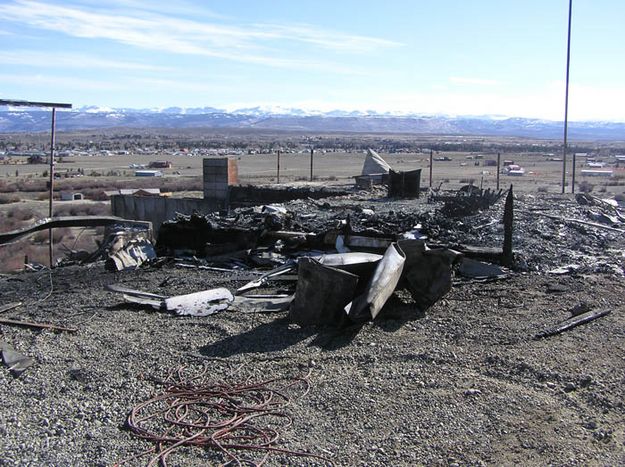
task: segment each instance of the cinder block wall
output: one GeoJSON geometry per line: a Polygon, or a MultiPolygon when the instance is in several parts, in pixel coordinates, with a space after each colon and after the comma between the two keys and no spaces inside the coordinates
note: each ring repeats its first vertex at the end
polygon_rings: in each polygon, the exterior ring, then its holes
{"type": "Polygon", "coordinates": [[[229,199],[229,186],[238,183],[238,169],[236,160],[228,158],[208,158],[203,160],[203,171],[204,193],[204,198],[207,199],[222,201],[227,207],[229,199]]]}

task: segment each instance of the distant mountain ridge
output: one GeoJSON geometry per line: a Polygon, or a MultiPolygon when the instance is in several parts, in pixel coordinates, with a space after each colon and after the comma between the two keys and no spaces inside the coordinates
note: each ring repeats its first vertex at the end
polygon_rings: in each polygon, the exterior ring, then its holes
{"type": "MultiPolygon", "coordinates": [[[[107,108],[88,106],[57,113],[57,128],[62,131],[119,128],[167,128],[172,129],[195,128],[231,128],[246,129],[323,132],[392,133],[487,136],[510,136],[555,139],[563,137],[563,122],[524,118],[511,118],[496,116],[455,116],[400,114],[337,110],[325,112],[279,107],[256,107],[237,109],[229,111],[212,107],[184,108],[176,107],[147,109],[107,108]]],[[[0,107],[0,132],[27,132],[48,131],[50,124],[50,112],[37,109],[0,107]]],[[[625,140],[625,123],[588,121],[590,122],[569,122],[569,135],[572,139],[595,140],[625,140]]]]}

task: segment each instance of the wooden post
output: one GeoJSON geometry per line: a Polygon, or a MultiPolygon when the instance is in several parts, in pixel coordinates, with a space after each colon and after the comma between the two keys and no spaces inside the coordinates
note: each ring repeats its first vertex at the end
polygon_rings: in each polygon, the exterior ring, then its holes
{"type": "Polygon", "coordinates": [[[433,170],[433,151],[431,148],[430,152],[429,165],[429,187],[432,188],[433,170]]]}
{"type": "Polygon", "coordinates": [[[504,228],[503,261],[504,265],[509,266],[513,264],[512,242],[513,226],[513,185],[511,185],[505,201],[503,221],[504,228]]]}
{"type": "Polygon", "coordinates": [[[280,150],[278,150],[277,155],[277,182],[279,185],[280,181],[280,150]]]}
{"type": "MultiPolygon", "coordinates": [[[[56,109],[54,106],[52,109],[51,138],[50,156],[49,185],[49,217],[51,218],[53,215],[53,198],[54,176],[54,160],[55,138],[55,131],[56,109]]],[[[52,270],[53,266],[53,236],[52,229],[49,229],[49,266],[52,270]]]]}
{"type": "Polygon", "coordinates": [[[314,154],[314,150],[312,147],[310,150],[310,180],[312,183],[313,179],[313,168],[314,154]]]}
{"type": "Polygon", "coordinates": [[[496,190],[499,190],[500,188],[500,163],[501,161],[500,154],[498,151],[497,156],[497,166],[496,185],[496,190]]]}

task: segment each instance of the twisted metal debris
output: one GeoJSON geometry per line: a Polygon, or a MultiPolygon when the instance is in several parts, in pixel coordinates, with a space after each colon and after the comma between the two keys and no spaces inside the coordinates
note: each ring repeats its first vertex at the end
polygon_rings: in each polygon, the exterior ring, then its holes
{"type": "Polygon", "coordinates": [[[192,377],[186,375],[185,367],[181,367],[168,375],[165,392],[135,406],[128,416],[127,425],[133,434],[156,444],[153,448],[118,463],[120,465],[147,455],[151,455],[148,466],[160,465],[166,466],[169,455],[182,446],[193,446],[217,451],[222,457],[222,465],[243,465],[262,466],[272,453],[293,456],[315,458],[331,466],[331,460],[307,452],[290,450],[279,446],[280,431],[292,426],[292,418],[284,409],[290,402],[289,391],[298,388],[303,390],[302,396],[307,394],[310,388],[309,373],[305,376],[290,378],[278,378],[257,382],[215,382],[205,381],[207,366],[199,375],[192,377]],[[253,459],[254,453],[260,454],[261,459],[253,459]]]}

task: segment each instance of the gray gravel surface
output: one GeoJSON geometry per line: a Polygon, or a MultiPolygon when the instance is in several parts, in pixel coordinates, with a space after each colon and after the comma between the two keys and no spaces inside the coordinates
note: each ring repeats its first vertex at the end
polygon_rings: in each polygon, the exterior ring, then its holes
{"type": "MultiPolygon", "coordinates": [[[[26,304],[4,316],[78,327],[78,333],[43,331],[0,325],[0,338],[37,362],[20,377],[14,379],[6,368],[0,368],[0,465],[110,465],[151,447],[124,428],[129,409],[163,389],[160,382],[171,370],[185,364],[197,369],[206,364],[215,380],[297,375],[311,369],[311,392],[288,406],[295,423],[283,432],[282,446],[327,456],[337,465],[623,465],[625,461],[625,349],[624,278],[609,274],[552,276],[535,273],[514,274],[509,280],[490,283],[457,282],[449,294],[425,313],[417,312],[407,293],[399,290],[388,304],[387,319],[345,330],[301,328],[287,322],[285,314],[247,314],[230,311],[202,318],[176,316],[126,305],[121,296],[103,290],[104,284],[116,283],[164,295],[193,292],[217,286],[236,287],[243,283],[211,271],[148,268],[120,274],[106,273],[101,263],[89,266],[60,268],[53,271],[51,295],[48,271],[0,277],[0,304],[20,300],[26,304]],[[610,307],[610,315],[557,336],[540,340],[531,339],[539,331],[568,317],[567,309],[583,301],[596,308],[610,307]]],[[[171,455],[170,466],[214,465],[220,461],[214,453],[187,447],[171,455]]],[[[318,460],[273,456],[269,465],[320,465],[318,460]]],[[[148,457],[132,460],[129,465],[145,465],[148,457]]]]}

